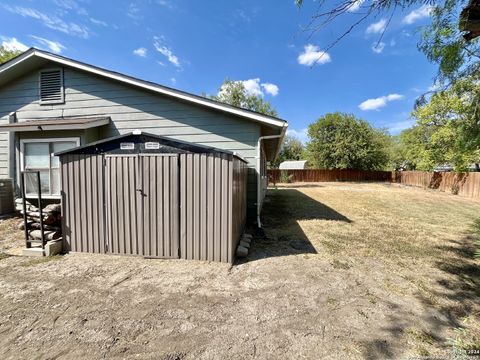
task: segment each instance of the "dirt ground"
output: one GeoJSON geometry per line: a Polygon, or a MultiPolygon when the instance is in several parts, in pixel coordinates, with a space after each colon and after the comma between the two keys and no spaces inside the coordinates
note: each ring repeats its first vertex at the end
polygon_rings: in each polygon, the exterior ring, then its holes
{"type": "Polygon", "coordinates": [[[255,238],[249,258],[231,266],[217,263],[79,254],[37,259],[18,256],[15,248],[21,245],[22,233],[14,229],[16,220],[0,220],[0,359],[96,359],[107,358],[130,359],[278,359],[282,358],[307,359],[443,359],[464,358],[459,349],[479,347],[480,331],[480,262],[473,257],[475,238],[470,224],[480,215],[480,202],[446,194],[381,184],[325,183],[317,185],[311,184],[270,190],[265,207],[265,238],[255,238]]]}

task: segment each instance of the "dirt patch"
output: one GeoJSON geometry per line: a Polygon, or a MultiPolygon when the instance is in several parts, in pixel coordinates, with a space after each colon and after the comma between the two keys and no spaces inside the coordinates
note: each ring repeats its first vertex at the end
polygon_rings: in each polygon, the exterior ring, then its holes
{"type": "Polygon", "coordinates": [[[70,359],[74,358],[171,359],[319,358],[362,359],[407,358],[436,355],[450,358],[451,351],[475,340],[478,317],[478,262],[472,255],[474,238],[469,232],[469,225],[480,212],[480,204],[447,195],[372,184],[322,184],[321,187],[290,188],[271,191],[265,210],[265,238],[255,238],[249,258],[232,267],[224,264],[176,260],[146,260],[141,258],[80,254],[69,254],[50,261],[33,262],[28,258],[12,256],[0,259],[0,348],[5,359],[32,358],[70,359]]]}

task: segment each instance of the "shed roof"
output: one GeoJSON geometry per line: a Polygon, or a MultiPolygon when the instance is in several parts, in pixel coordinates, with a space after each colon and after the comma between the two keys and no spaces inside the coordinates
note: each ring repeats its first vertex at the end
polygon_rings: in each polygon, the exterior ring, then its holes
{"type": "Polygon", "coordinates": [[[235,152],[178,140],[145,132],[135,131],[130,133],[112,137],[70,149],[58,152],[53,155],[60,156],[70,154],[90,154],[113,153],[166,153],[222,153],[235,156],[245,162],[248,162],[235,152]],[[139,145],[135,149],[127,150],[120,149],[120,143],[133,143],[139,145]],[[158,148],[154,149],[147,149],[144,143],[158,143],[158,148]]]}
{"type": "Polygon", "coordinates": [[[299,161],[285,161],[281,163],[280,162],[279,169],[286,170],[292,169],[290,170],[299,169],[305,169],[307,161],[306,160],[303,160],[299,161]]]}

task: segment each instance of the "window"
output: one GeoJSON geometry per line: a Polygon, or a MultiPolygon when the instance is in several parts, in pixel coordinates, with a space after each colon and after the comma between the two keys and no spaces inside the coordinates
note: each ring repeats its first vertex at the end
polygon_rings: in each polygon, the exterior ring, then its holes
{"type": "Polygon", "coordinates": [[[40,71],[39,78],[39,88],[40,104],[56,104],[65,102],[64,101],[63,70],[64,69],[51,69],[40,71]]]}
{"type": "MultiPolygon", "coordinates": [[[[54,153],[72,148],[79,145],[79,138],[69,138],[67,139],[46,139],[22,140],[21,144],[22,162],[22,170],[40,171],[40,179],[42,196],[51,197],[58,197],[60,194],[60,167],[59,158],[53,155],[54,153]]],[[[36,196],[37,188],[36,174],[27,174],[25,178],[25,186],[27,196],[36,196]]]]}

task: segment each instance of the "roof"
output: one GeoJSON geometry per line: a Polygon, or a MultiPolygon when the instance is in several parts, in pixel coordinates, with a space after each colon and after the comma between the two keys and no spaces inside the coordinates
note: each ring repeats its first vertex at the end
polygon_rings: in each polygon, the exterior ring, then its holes
{"type": "Polygon", "coordinates": [[[305,169],[307,162],[306,160],[303,160],[299,161],[285,161],[281,163],[280,162],[279,169],[284,170],[290,170],[301,169],[305,169]]]}
{"type": "Polygon", "coordinates": [[[8,82],[26,72],[38,66],[39,61],[49,61],[104,77],[137,87],[151,91],[187,102],[235,115],[273,127],[286,128],[288,125],[285,120],[253,111],[233,106],[203,97],[161,85],[129,76],[121,73],[108,70],[71,59],[34,48],[30,48],[25,52],[18,56],[8,61],[0,66],[0,86],[8,82]]]}
{"type": "Polygon", "coordinates": [[[188,142],[157,135],[136,130],[136,131],[125,134],[112,137],[77,147],[55,153],[55,157],[70,154],[90,154],[113,153],[119,153],[123,154],[128,153],[217,153],[222,153],[235,156],[244,162],[248,162],[236,153],[230,151],[188,142]],[[126,150],[120,149],[120,144],[130,142],[138,145],[134,149],[126,150]],[[158,143],[158,148],[154,149],[146,149],[145,143],[152,142],[158,143]]]}
{"type": "Polygon", "coordinates": [[[13,123],[3,124],[0,125],[0,131],[13,131],[17,132],[28,131],[63,130],[74,129],[87,129],[104,125],[107,125],[110,121],[110,117],[67,117],[63,118],[51,118],[47,120],[31,120],[13,123]]]}

